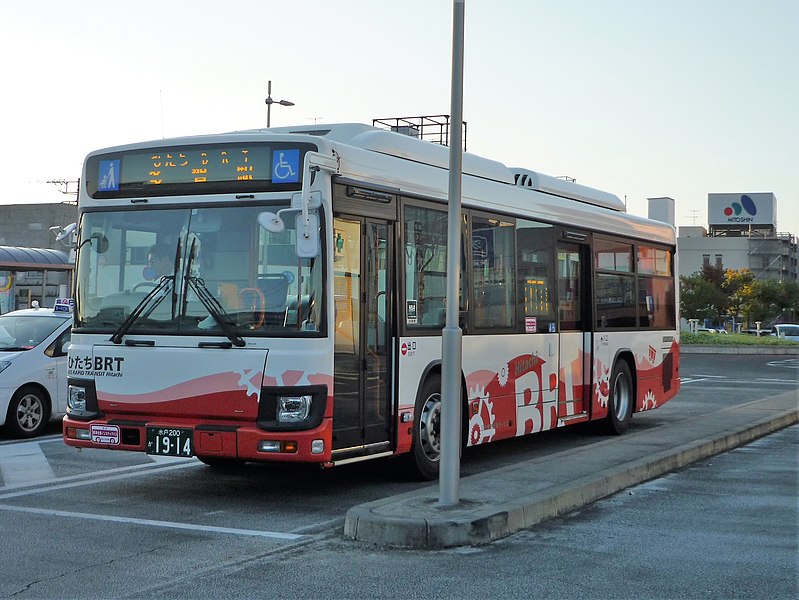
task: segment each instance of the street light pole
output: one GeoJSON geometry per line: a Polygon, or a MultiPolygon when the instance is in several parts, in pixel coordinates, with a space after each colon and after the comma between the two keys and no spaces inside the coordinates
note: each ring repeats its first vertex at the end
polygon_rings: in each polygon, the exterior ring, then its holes
{"type": "Polygon", "coordinates": [[[449,153],[448,218],[446,301],[446,323],[442,333],[442,372],[440,433],[441,439],[439,486],[439,505],[447,507],[459,505],[461,412],[462,332],[459,323],[460,258],[461,246],[461,200],[462,154],[464,31],[465,0],[453,0],[453,37],[451,99],[452,132],[449,153]]]}
{"type": "Polygon", "coordinates": [[[267,106],[267,127],[271,127],[271,105],[275,103],[284,106],[294,106],[293,102],[286,100],[281,100],[277,101],[271,98],[271,79],[268,82],[268,94],[265,102],[267,106]]]}

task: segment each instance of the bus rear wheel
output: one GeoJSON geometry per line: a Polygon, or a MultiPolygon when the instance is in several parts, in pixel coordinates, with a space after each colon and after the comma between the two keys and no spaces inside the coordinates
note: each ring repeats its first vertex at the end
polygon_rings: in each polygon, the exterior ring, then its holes
{"type": "Polygon", "coordinates": [[[432,480],[438,477],[439,472],[441,445],[440,431],[441,409],[441,383],[440,376],[434,375],[427,378],[418,395],[415,406],[412,437],[412,448],[408,461],[410,469],[415,476],[423,480],[432,480]]]}
{"type": "Polygon", "coordinates": [[[632,412],[635,395],[632,377],[628,363],[623,360],[618,360],[615,365],[610,380],[610,391],[608,405],[609,413],[605,422],[605,429],[609,434],[620,435],[626,431],[632,418],[632,412]]]}

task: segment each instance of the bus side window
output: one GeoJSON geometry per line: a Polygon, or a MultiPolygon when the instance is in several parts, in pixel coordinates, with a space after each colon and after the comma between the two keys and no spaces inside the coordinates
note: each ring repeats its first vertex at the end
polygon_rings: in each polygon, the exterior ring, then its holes
{"type": "Polygon", "coordinates": [[[517,253],[518,260],[517,275],[517,290],[518,302],[521,307],[522,317],[525,323],[525,331],[529,333],[549,332],[556,321],[554,309],[555,303],[555,294],[552,288],[553,272],[554,229],[551,225],[519,219],[516,225],[517,253]]]}
{"type": "Polygon", "coordinates": [[[514,283],[515,263],[514,232],[513,223],[477,215],[471,217],[471,254],[474,324],[476,328],[508,328],[514,326],[516,317],[514,283]]]}

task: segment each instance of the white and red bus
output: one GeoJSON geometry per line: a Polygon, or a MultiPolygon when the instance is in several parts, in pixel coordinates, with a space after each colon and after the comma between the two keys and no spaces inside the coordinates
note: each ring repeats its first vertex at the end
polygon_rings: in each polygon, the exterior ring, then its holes
{"type": "MultiPolygon", "coordinates": [[[[75,320],[69,357],[69,405],[62,432],[68,445],[197,458],[214,467],[253,461],[305,462],[327,466],[400,454],[425,478],[436,477],[439,459],[441,332],[445,319],[448,150],[442,146],[366,125],[347,124],[261,130],[163,140],[99,150],[88,155],[81,178],[79,238],[75,279],[75,320]]],[[[463,338],[463,443],[472,446],[587,421],[602,421],[611,432],[623,433],[634,413],[657,408],[679,390],[679,348],[675,269],[675,234],[672,226],[627,214],[615,195],[466,153],[463,158],[463,240],[460,309],[463,338]]]]}

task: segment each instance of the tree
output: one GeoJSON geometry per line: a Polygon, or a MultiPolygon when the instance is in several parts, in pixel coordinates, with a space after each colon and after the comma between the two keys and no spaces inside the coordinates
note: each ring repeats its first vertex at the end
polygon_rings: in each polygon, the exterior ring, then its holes
{"type": "Polygon", "coordinates": [[[726,310],[728,315],[735,322],[742,313],[743,308],[747,303],[752,294],[754,276],[749,269],[734,270],[732,269],[726,269],[723,274],[723,278],[720,284],[722,290],[728,297],[726,310]]]}
{"type": "Polygon", "coordinates": [[[680,276],[681,293],[680,300],[682,316],[687,319],[698,319],[702,320],[709,319],[716,322],[720,320],[727,302],[727,297],[720,287],[705,277],[703,273],[696,273],[692,276],[680,276]]]}
{"type": "Polygon", "coordinates": [[[716,325],[731,317],[734,322],[740,317],[744,317],[752,328],[757,320],[765,323],[764,328],[776,321],[796,322],[799,314],[799,283],[770,280],[757,280],[749,269],[732,270],[705,265],[702,270],[691,275],[680,277],[681,308],[682,316],[687,319],[711,320],[716,325]]]}
{"type": "Polygon", "coordinates": [[[799,292],[799,285],[793,282],[781,282],[773,280],[754,280],[751,285],[751,292],[746,299],[744,311],[745,310],[750,324],[759,321],[766,323],[773,323],[781,317],[791,320],[796,314],[799,292]]]}

